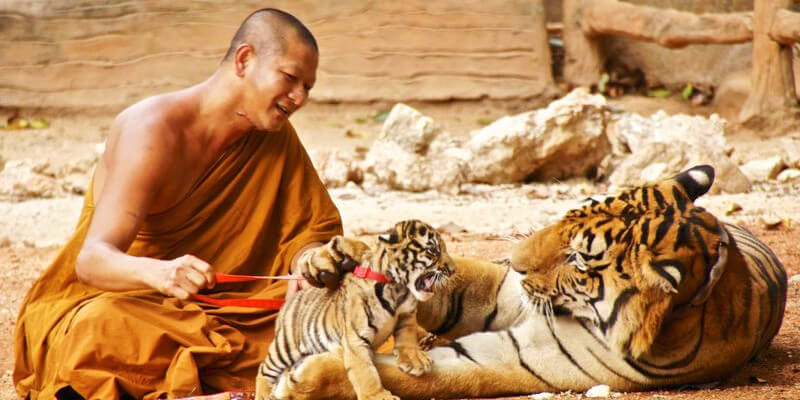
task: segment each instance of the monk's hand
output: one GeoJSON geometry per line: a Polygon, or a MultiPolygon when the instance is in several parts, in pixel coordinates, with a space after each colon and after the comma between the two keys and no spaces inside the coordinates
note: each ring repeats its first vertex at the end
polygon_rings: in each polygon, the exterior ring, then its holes
{"type": "Polygon", "coordinates": [[[189,298],[193,294],[198,293],[201,289],[213,287],[215,283],[214,272],[211,266],[207,263],[191,255],[185,255],[183,256],[166,262],[161,281],[157,283],[157,289],[163,294],[184,300],[189,298]]]}
{"type": "Polygon", "coordinates": [[[336,236],[323,246],[309,249],[299,256],[297,267],[298,271],[310,285],[317,287],[326,287],[330,289],[336,289],[344,273],[352,271],[360,262],[369,249],[367,245],[360,241],[346,238],[342,236],[336,236]]]}

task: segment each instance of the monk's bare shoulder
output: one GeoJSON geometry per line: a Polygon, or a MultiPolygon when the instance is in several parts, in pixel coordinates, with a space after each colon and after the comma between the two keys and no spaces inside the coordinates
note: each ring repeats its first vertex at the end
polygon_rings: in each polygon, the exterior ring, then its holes
{"type": "MultiPolygon", "coordinates": [[[[128,150],[147,148],[160,152],[171,153],[178,144],[180,131],[174,128],[177,115],[180,106],[174,94],[170,93],[147,98],[123,110],[115,119],[112,124],[107,145],[108,149],[115,150],[117,146],[124,147],[128,150]]],[[[113,156],[115,152],[108,152],[113,156]]]]}
{"type": "Polygon", "coordinates": [[[104,153],[96,171],[94,189],[96,193],[143,191],[153,192],[153,198],[146,202],[147,207],[157,207],[163,201],[158,194],[166,183],[176,178],[172,174],[181,167],[175,162],[181,158],[181,134],[179,116],[180,103],[176,101],[173,94],[165,94],[145,99],[127,108],[116,117],[111,126],[104,153]]]}

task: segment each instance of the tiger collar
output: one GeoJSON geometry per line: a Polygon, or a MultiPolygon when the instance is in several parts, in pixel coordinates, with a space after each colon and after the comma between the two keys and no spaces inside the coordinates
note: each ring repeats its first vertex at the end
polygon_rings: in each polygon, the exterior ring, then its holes
{"type": "Polygon", "coordinates": [[[382,283],[394,283],[391,279],[385,275],[379,272],[373,270],[368,267],[360,265],[354,267],[352,274],[358,277],[375,281],[382,283]]]}

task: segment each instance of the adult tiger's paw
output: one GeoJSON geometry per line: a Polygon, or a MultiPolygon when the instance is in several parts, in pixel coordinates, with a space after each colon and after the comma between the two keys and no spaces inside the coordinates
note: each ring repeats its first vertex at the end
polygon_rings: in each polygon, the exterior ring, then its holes
{"type": "Polygon", "coordinates": [[[412,376],[418,376],[431,371],[432,361],[428,354],[420,348],[411,347],[409,348],[396,348],[395,352],[398,368],[412,376]]]}
{"type": "Polygon", "coordinates": [[[342,236],[335,236],[326,245],[308,250],[301,255],[298,261],[298,272],[313,286],[333,289],[337,288],[342,276],[345,272],[350,271],[364,260],[369,251],[369,247],[364,243],[358,240],[346,238],[342,236]]]}
{"type": "Polygon", "coordinates": [[[394,395],[390,392],[386,390],[383,390],[373,395],[367,395],[363,396],[363,400],[400,400],[400,398],[399,397],[394,395]]]}

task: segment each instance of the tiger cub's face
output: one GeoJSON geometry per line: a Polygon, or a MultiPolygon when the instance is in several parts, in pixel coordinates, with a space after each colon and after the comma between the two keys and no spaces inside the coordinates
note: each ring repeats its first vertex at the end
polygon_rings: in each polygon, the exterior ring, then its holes
{"type": "Polygon", "coordinates": [[[706,281],[707,271],[716,260],[721,231],[720,223],[709,213],[691,202],[709,189],[713,181],[713,168],[704,166],[690,169],[671,179],[631,189],[616,196],[589,200],[580,208],[569,211],[561,221],[536,233],[517,244],[513,250],[512,261],[515,269],[526,274],[523,284],[524,290],[534,307],[551,315],[565,312],[575,317],[591,321],[620,352],[637,357],[649,349],[665,315],[671,307],[688,303],[706,281]]]}
{"type": "Polygon", "coordinates": [[[420,301],[429,300],[433,295],[435,288],[454,272],[454,265],[446,250],[445,243],[438,232],[428,224],[417,220],[406,220],[398,223],[387,233],[379,236],[378,247],[376,253],[376,261],[380,266],[381,270],[386,271],[392,280],[406,285],[414,297],[420,301]]]}

